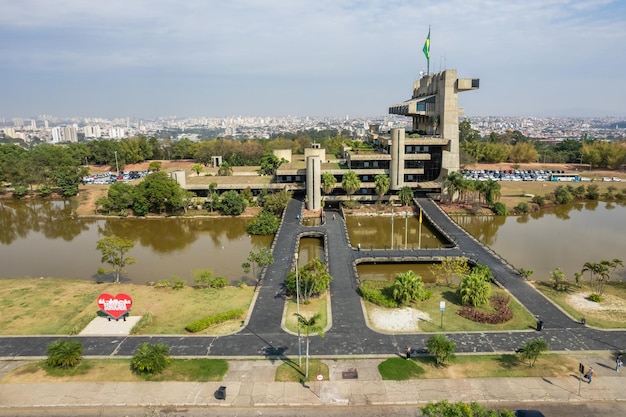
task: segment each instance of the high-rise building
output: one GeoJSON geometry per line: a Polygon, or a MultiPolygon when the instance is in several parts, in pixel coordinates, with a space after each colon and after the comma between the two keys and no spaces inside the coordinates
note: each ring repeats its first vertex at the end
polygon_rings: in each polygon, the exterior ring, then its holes
{"type": "Polygon", "coordinates": [[[70,125],[66,125],[64,128],[63,132],[63,136],[64,142],[74,142],[72,143],[78,142],[77,130],[76,126],[70,125]]]}

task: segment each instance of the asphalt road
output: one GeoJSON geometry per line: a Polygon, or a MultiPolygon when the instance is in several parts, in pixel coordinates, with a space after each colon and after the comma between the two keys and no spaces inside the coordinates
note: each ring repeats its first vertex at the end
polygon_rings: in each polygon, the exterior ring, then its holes
{"type": "MultiPolygon", "coordinates": [[[[297,408],[293,407],[275,408],[239,408],[235,407],[223,408],[189,408],[185,409],[154,407],[147,406],[140,408],[121,407],[107,408],[85,408],[21,409],[0,410],[0,417],[64,417],[68,416],[85,417],[200,417],[208,416],[215,417],[291,417],[295,416],[302,417],[340,417],[412,417],[419,416],[418,407],[412,406],[338,406],[297,408]]],[[[542,411],[546,417],[585,417],[626,416],[626,404],[620,403],[525,403],[506,403],[490,404],[492,408],[525,409],[534,409],[542,411]]]]}

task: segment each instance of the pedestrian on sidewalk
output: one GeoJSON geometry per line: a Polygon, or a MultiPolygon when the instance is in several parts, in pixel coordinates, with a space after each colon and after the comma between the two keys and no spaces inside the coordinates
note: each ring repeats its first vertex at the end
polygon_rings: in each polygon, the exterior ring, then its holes
{"type": "Polygon", "coordinates": [[[334,212],[332,218],[334,221],[336,218],[336,216],[334,212]]]}
{"type": "Polygon", "coordinates": [[[585,377],[588,381],[588,385],[589,384],[592,382],[592,378],[595,373],[595,372],[591,366],[585,376],[585,377]]]}
{"type": "Polygon", "coordinates": [[[621,353],[617,356],[616,361],[616,372],[619,372],[620,369],[623,364],[623,356],[621,353]]]}
{"type": "Polygon", "coordinates": [[[409,360],[411,357],[411,349],[410,345],[407,345],[406,350],[406,360],[409,360]]]}

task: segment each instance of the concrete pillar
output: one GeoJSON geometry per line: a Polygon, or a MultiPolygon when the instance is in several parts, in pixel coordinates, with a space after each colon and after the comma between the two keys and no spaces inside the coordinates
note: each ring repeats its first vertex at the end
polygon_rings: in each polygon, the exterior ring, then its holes
{"type": "Polygon", "coordinates": [[[390,190],[398,190],[404,186],[404,164],[405,128],[393,128],[391,131],[391,150],[390,179],[390,190]]]}
{"type": "Polygon", "coordinates": [[[321,206],[321,159],[319,155],[306,157],[306,182],[307,204],[307,210],[318,210],[321,206]]]}
{"type": "Polygon", "coordinates": [[[186,189],[186,178],[185,171],[183,170],[177,170],[170,173],[170,177],[173,179],[178,183],[181,188],[186,189]]]}

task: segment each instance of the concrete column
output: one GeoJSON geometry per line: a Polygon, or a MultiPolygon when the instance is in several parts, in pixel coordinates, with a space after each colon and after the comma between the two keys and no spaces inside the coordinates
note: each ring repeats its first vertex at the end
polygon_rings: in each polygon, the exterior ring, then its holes
{"type": "Polygon", "coordinates": [[[177,170],[170,173],[170,177],[173,179],[178,183],[181,188],[186,189],[186,178],[185,171],[183,170],[177,170]]]}
{"type": "Polygon", "coordinates": [[[390,178],[390,190],[398,190],[404,186],[404,162],[405,128],[393,128],[391,131],[391,149],[390,178]]]}
{"type": "Polygon", "coordinates": [[[318,210],[321,206],[321,159],[319,155],[306,157],[306,164],[307,168],[306,173],[306,183],[307,205],[307,210],[318,210]]]}

